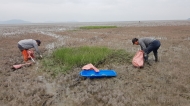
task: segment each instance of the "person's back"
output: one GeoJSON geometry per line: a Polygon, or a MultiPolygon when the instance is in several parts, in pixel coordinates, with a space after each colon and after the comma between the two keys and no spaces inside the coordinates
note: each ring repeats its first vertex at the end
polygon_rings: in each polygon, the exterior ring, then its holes
{"type": "Polygon", "coordinates": [[[35,48],[36,45],[37,47],[37,44],[35,40],[31,39],[23,39],[25,40],[21,40],[17,43],[25,49],[28,49],[35,48]]]}
{"type": "Polygon", "coordinates": [[[148,37],[143,37],[145,38],[141,38],[138,40],[139,44],[140,45],[142,50],[146,49],[150,43],[152,43],[155,39],[156,38],[148,37]]]}

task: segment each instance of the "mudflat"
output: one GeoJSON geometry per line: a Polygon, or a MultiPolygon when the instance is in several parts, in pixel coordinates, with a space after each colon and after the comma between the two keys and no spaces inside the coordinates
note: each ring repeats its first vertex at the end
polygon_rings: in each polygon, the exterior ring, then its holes
{"type": "Polygon", "coordinates": [[[139,21],[137,22],[118,22],[96,23],[71,23],[49,24],[5,25],[0,25],[0,105],[5,106],[80,106],[140,106],[144,105],[149,106],[186,106],[190,104],[190,71],[189,73],[190,65],[190,21],[139,21]],[[17,70],[10,69],[13,65],[22,63],[22,57],[17,45],[17,41],[24,39],[39,39],[43,42],[39,48],[45,59],[55,48],[64,47],[74,47],[86,45],[93,46],[104,46],[115,49],[123,49],[130,52],[133,56],[140,47],[132,44],[131,39],[135,37],[139,38],[142,37],[154,37],[161,41],[161,46],[158,52],[159,62],[154,62],[154,58],[153,53],[150,52],[149,59],[152,66],[146,65],[141,69],[133,67],[132,63],[112,64],[106,64],[98,66],[99,69],[113,69],[118,73],[117,77],[96,79],[81,78],[79,74],[81,67],[76,68],[65,74],[60,74],[53,79],[50,74],[45,71],[40,64],[40,59],[36,58],[36,64],[25,66],[17,70]],[[97,29],[84,30],[78,28],[85,25],[112,25],[117,26],[117,28],[97,29]]]}

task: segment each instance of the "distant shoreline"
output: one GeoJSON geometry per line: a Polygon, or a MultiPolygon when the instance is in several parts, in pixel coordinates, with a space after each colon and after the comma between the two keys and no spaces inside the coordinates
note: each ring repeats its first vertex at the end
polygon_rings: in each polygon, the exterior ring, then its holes
{"type": "Polygon", "coordinates": [[[103,22],[68,22],[52,23],[25,23],[9,24],[0,24],[0,26],[26,26],[24,25],[28,26],[35,25],[39,26],[40,25],[45,26],[49,25],[52,26],[56,26],[58,25],[64,27],[64,26],[67,27],[67,26],[72,27],[89,26],[106,25],[112,25],[120,27],[121,26],[170,26],[171,24],[171,26],[175,25],[173,26],[180,25],[190,25],[190,20],[147,20],[143,21],[119,21],[103,22]]]}

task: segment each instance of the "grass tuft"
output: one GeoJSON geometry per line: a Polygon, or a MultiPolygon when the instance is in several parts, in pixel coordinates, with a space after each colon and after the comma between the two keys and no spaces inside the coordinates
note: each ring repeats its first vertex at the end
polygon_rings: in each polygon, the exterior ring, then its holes
{"type": "Polygon", "coordinates": [[[72,68],[81,67],[89,63],[91,63],[97,66],[98,65],[104,64],[107,63],[115,63],[113,62],[120,63],[124,63],[129,62],[131,58],[130,54],[126,52],[123,50],[113,50],[105,47],[101,47],[91,46],[93,47],[88,46],[84,46],[82,47],[68,48],[66,47],[55,50],[49,58],[43,59],[43,64],[45,68],[45,70],[52,73],[52,75],[56,75],[61,72],[64,73],[72,69],[72,68]]]}

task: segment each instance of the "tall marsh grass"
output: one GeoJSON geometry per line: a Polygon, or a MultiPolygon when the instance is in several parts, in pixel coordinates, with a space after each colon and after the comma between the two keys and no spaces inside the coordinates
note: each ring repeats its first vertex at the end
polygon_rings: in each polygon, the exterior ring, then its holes
{"type": "Polygon", "coordinates": [[[44,59],[43,60],[43,64],[46,68],[44,69],[47,71],[51,71],[53,75],[54,74],[56,75],[57,73],[62,72],[64,73],[72,69],[72,68],[81,67],[86,64],[91,63],[95,65],[99,65],[107,61],[112,62],[119,62],[128,61],[131,59],[129,54],[123,50],[113,50],[105,47],[87,46],[82,46],[84,47],[80,47],[66,48],[68,47],[60,48],[58,49],[53,52],[51,57],[44,59]]]}

